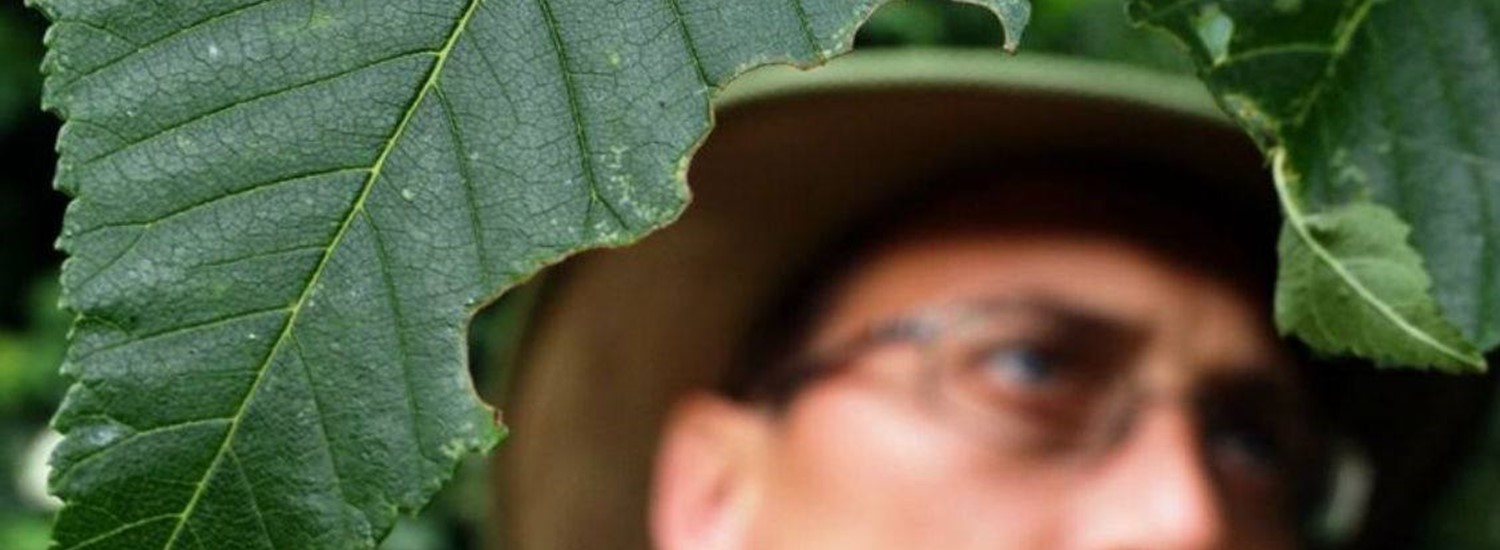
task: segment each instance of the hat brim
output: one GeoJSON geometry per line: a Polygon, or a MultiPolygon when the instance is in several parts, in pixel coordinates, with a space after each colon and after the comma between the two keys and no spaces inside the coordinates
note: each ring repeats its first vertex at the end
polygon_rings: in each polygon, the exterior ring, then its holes
{"type": "Polygon", "coordinates": [[[502,498],[508,502],[506,536],[524,548],[647,548],[646,505],[658,429],[674,399],[690,390],[714,386],[732,364],[753,318],[784,282],[842,228],[884,201],[964,166],[1005,166],[1009,162],[1079,151],[1148,160],[1223,189],[1227,200],[1274,202],[1262,158],[1253,143],[1223,117],[1198,81],[1106,65],[1034,55],[1010,57],[994,52],[903,52],[848,55],[815,72],[783,68],[757,70],[735,82],[716,102],[716,128],[692,161],[688,181],[694,199],[681,220],[630,247],[586,253],[546,273],[544,298],[530,325],[507,418],[514,435],[499,460],[502,498]]]}

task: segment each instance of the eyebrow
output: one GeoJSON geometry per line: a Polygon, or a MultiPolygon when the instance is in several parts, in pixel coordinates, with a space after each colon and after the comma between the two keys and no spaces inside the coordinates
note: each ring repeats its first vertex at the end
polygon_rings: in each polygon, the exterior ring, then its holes
{"type": "MultiPolygon", "coordinates": [[[[1013,310],[1055,323],[1047,329],[1057,336],[1079,344],[1070,348],[1095,354],[1123,352],[1140,343],[1149,335],[1151,329],[1142,324],[1039,291],[1024,291],[982,298],[971,302],[977,307],[999,310],[1013,310]]],[[[1205,365],[1205,374],[1193,382],[1203,396],[1242,396],[1292,410],[1305,406],[1295,375],[1288,374],[1297,367],[1296,361],[1282,359],[1274,361],[1230,361],[1205,365]]],[[[939,305],[932,309],[942,309],[946,306],[939,305]]]]}
{"type": "Polygon", "coordinates": [[[1140,343],[1150,332],[1149,328],[1140,323],[1052,296],[1047,293],[1032,291],[982,298],[973,302],[973,307],[994,311],[1014,310],[1046,321],[1048,333],[1079,343],[1079,348],[1104,349],[1119,351],[1140,343]]]}

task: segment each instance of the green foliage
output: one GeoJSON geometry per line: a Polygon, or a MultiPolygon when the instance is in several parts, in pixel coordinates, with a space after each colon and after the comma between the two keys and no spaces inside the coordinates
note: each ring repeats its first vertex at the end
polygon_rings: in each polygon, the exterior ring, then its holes
{"type": "Polygon", "coordinates": [[[1041,51],[1121,62],[1166,72],[1190,73],[1193,68],[1191,62],[1172,39],[1163,32],[1142,32],[1130,25],[1122,0],[1036,0],[1032,24],[1029,26],[1024,51],[1041,51]]]}
{"type": "Polygon", "coordinates": [[[48,547],[50,515],[46,505],[40,503],[35,486],[21,486],[40,478],[38,438],[45,430],[45,414],[62,395],[63,385],[56,369],[64,353],[65,335],[70,322],[69,317],[56,307],[57,285],[49,280],[45,280],[30,293],[27,329],[18,331],[0,331],[0,540],[6,550],[41,550],[48,547]]]}
{"type": "MultiPolygon", "coordinates": [[[[1191,64],[1172,40],[1163,34],[1140,32],[1129,26],[1122,0],[1031,0],[1032,14],[1026,28],[1026,43],[1016,54],[1051,53],[1122,62],[1163,71],[1185,73],[1192,70],[1191,64]]],[[[856,44],[861,47],[910,46],[975,47],[999,47],[1003,42],[1004,34],[998,22],[988,11],[974,5],[946,0],[896,0],[880,9],[861,29],[856,44]]]]}
{"type": "Polygon", "coordinates": [[[11,6],[0,7],[0,133],[12,126],[32,108],[39,84],[35,59],[40,57],[40,37],[19,18],[10,13],[11,6]]]}
{"type": "MultiPolygon", "coordinates": [[[[767,4],[690,0],[623,2],[389,0],[352,3],[168,0],[146,4],[79,0],[38,1],[52,21],[43,104],[66,117],[56,186],[74,196],[60,243],[71,256],[62,274],[65,304],[79,314],[64,370],[75,381],[54,424],[68,436],[55,456],[52,488],[67,501],[54,530],[60,547],[370,547],[390,529],[397,513],[419,509],[466,453],[495,446],[503,432],[469,385],[462,345],[469,316],[501,290],[567,254],[590,246],[623,244],[674,219],[685,202],[684,160],[708,128],[710,91],[750,66],[771,62],[817,63],[848,48],[858,22],[879,3],[874,0],[830,0],[767,4]]],[[[1028,6],[1020,0],[985,1],[1018,37],[1028,6]]]]}
{"type": "MultiPolygon", "coordinates": [[[[60,243],[72,256],[62,275],[65,304],[79,315],[64,372],[75,381],[55,424],[69,436],[57,455],[52,487],[69,502],[55,528],[59,547],[370,547],[392,527],[397,514],[422,507],[466,454],[494,446],[504,433],[467,379],[463,341],[470,316],[505,288],[578,249],[627,243],[675,218],[684,204],[685,160],[707,129],[711,92],[751,66],[775,62],[814,65],[849,48],[856,26],[881,0],[802,0],[797,2],[378,0],[344,4],[246,0],[36,0],[52,21],[44,103],[69,121],[59,143],[58,187],[74,197],[60,243]]],[[[1476,351],[1500,345],[1500,104],[1497,9],[1489,0],[1271,1],[1133,0],[1131,15],[1180,39],[1220,102],[1273,154],[1287,216],[1278,322],[1326,352],[1350,351],[1396,364],[1472,369],[1483,365],[1476,351]],[[1390,62],[1402,55],[1420,55],[1425,62],[1390,62]]],[[[861,36],[865,44],[1015,44],[1029,15],[1025,0],[976,0],[984,9],[913,0],[887,9],[861,36]]],[[[1114,0],[1038,0],[1037,49],[1100,56],[1174,71],[1184,67],[1153,35],[1126,35],[1114,0]]],[[[39,352],[0,339],[0,359],[39,352]]]]}
{"type": "Polygon", "coordinates": [[[1484,360],[1442,316],[1430,299],[1399,300],[1405,296],[1425,297],[1430,284],[1417,253],[1404,245],[1409,229],[1392,211],[1371,202],[1357,202],[1309,215],[1290,205],[1279,247],[1281,259],[1275,311],[1277,324],[1286,332],[1295,332],[1311,345],[1326,351],[1370,357],[1391,365],[1427,365],[1454,370],[1484,366],[1484,360]]]}
{"type": "Polygon", "coordinates": [[[37,404],[53,403],[62,393],[61,380],[56,371],[64,355],[65,337],[70,319],[57,305],[58,292],[57,285],[49,280],[42,283],[31,293],[29,330],[13,332],[0,332],[0,417],[12,417],[37,404]]]}
{"type": "Polygon", "coordinates": [[[0,540],[6,541],[9,549],[16,550],[39,550],[47,548],[50,542],[48,525],[45,520],[32,518],[24,519],[0,520],[0,540]]]}
{"type": "MultiPolygon", "coordinates": [[[[906,46],[987,47],[998,47],[1004,43],[1004,32],[999,23],[988,10],[976,5],[945,0],[894,0],[880,9],[860,28],[856,44],[861,47],[906,46]]],[[[1028,33],[1028,43],[1034,39],[1034,33],[1028,33]]],[[[1027,22],[1028,32],[1034,27],[1027,22]]]]}
{"type": "Polygon", "coordinates": [[[1486,365],[1477,352],[1500,346],[1500,57],[1500,6],[1490,0],[1417,1],[1393,0],[1218,2],[1207,0],[1135,0],[1129,5],[1137,22],[1167,29],[1187,45],[1205,80],[1229,112],[1274,156],[1289,227],[1282,250],[1297,254],[1280,275],[1277,318],[1282,330],[1294,332],[1322,351],[1349,352],[1398,365],[1482,370],[1486,365]]]}

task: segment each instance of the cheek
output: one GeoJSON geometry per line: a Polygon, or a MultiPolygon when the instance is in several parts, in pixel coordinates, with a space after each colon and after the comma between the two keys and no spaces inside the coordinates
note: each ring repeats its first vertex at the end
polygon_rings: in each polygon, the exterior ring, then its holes
{"type": "Polygon", "coordinates": [[[1058,477],[1036,472],[1036,468],[1003,461],[994,451],[978,445],[975,440],[941,424],[937,417],[918,405],[845,380],[831,380],[814,387],[797,399],[776,433],[769,469],[766,508],[779,540],[820,541],[827,546],[873,548],[947,547],[1045,547],[1056,527],[1060,498],[1058,477]]]}

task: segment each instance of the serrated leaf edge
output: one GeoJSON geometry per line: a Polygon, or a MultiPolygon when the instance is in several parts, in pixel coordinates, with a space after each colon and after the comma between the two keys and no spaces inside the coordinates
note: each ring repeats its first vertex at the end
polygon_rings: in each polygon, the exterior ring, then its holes
{"type": "Polygon", "coordinates": [[[1417,341],[1462,364],[1482,372],[1488,368],[1484,357],[1476,353],[1455,349],[1413,324],[1383,299],[1366,287],[1362,281],[1345,267],[1342,261],[1325,248],[1312,234],[1308,226],[1308,215],[1294,197],[1292,186],[1294,179],[1287,165],[1287,150],[1283,147],[1276,147],[1270,151],[1273,179],[1277,195],[1285,217],[1285,222],[1294,231],[1305,246],[1352,290],[1391,323],[1417,341]]]}
{"type": "MultiPolygon", "coordinates": [[[[474,15],[486,0],[470,0],[440,50],[426,52],[434,55],[433,64],[412,101],[371,166],[365,182],[296,301],[281,310],[290,314],[235,413],[218,449],[181,512],[156,515],[106,532],[70,547],[92,546],[142,524],[176,518],[176,524],[163,548],[173,548],[184,531],[193,534],[188,524],[213,474],[228,460],[237,460],[231,447],[246,408],[260,388],[277,352],[287,344],[298,345],[292,332],[303,306],[307,304],[325,268],[355,219],[361,213],[373,187],[381,175],[382,168],[420,106],[430,94],[441,99],[442,92],[436,85],[445,64],[474,15]]],[[[818,50],[813,39],[814,59],[807,62],[792,60],[759,60],[739,67],[720,83],[709,82],[693,51],[696,68],[710,94],[719,91],[738,76],[755,67],[773,64],[788,64],[805,69],[822,65],[831,58],[848,52],[853,46],[854,30],[864,23],[876,9],[895,0],[876,0],[834,39],[838,42],[833,48],[818,50]]],[[[1029,0],[1010,0],[1014,5],[1008,10],[984,0],[953,0],[988,8],[1005,29],[1005,49],[1013,54],[1030,17],[1029,0]]],[[[687,168],[695,152],[704,142],[713,125],[713,113],[711,109],[707,114],[707,124],[699,138],[683,155],[673,179],[679,185],[684,201],[688,199],[686,183],[687,168]]],[[[25,4],[40,10],[50,19],[57,20],[48,0],[24,0],[25,4]]],[[[609,247],[626,245],[644,235],[611,239],[591,245],[609,247]]],[[[793,0],[806,35],[812,39],[806,13],[801,0],[793,0]]],[[[501,296],[497,293],[471,305],[470,316],[501,296]]],[[[570,253],[538,261],[535,271],[561,261],[570,253]]],[[[362,547],[375,545],[383,535],[366,532],[362,547]]],[[[62,104],[45,105],[64,119],[69,118],[62,104]]],[[[501,424],[491,446],[508,435],[501,424]]],[[[675,220],[675,216],[646,229],[647,233],[675,220]]],[[[684,28],[680,29],[689,48],[695,44],[684,28]]],[[[681,22],[677,0],[668,0],[677,16],[681,22]]],[[[77,196],[74,191],[58,186],[59,190],[70,196],[77,196]]],[[[547,13],[549,0],[537,0],[547,13]]],[[[604,203],[592,189],[595,202],[604,203]]]]}

